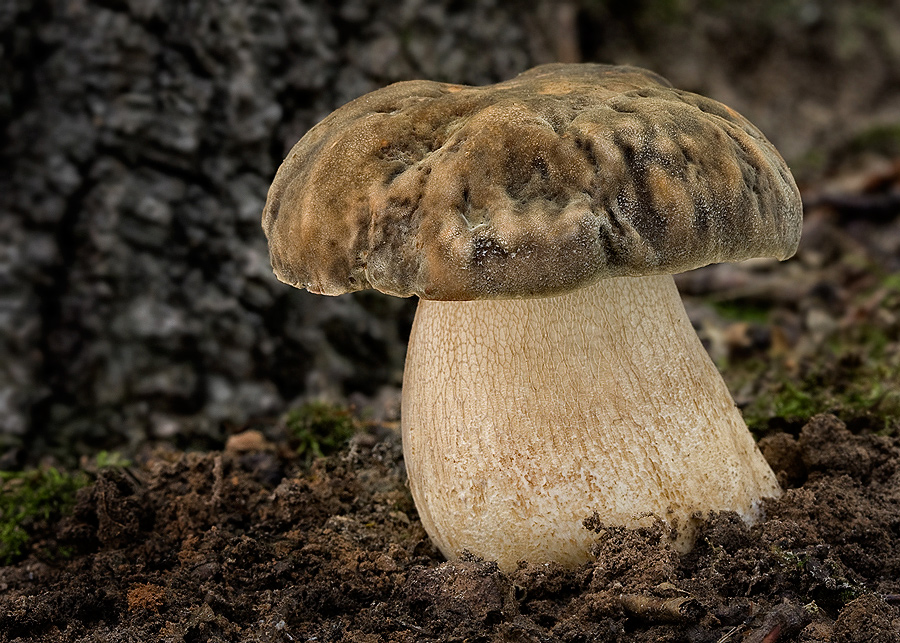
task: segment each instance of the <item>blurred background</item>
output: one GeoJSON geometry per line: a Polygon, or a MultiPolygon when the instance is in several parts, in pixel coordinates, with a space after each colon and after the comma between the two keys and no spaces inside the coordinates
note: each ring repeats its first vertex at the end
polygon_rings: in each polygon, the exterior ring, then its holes
{"type": "MultiPolygon", "coordinates": [[[[308,128],[341,104],[391,82],[416,78],[473,84],[499,82],[539,63],[588,61],[645,66],[679,87],[713,97],[738,110],[767,134],[789,162],[803,190],[809,228],[799,259],[779,267],[764,263],[697,271],[679,279],[692,318],[717,361],[725,367],[742,351],[780,357],[783,368],[800,373],[804,359],[844,326],[877,325],[882,349],[896,342],[900,304],[900,188],[900,4],[892,0],[586,0],[567,2],[424,0],[0,0],[0,470],[46,459],[64,460],[105,448],[129,452],[153,442],[200,448],[217,447],[231,433],[281,415],[289,406],[310,398],[349,402],[374,418],[396,419],[405,345],[416,303],[367,292],[333,299],[288,288],[273,278],[259,221],[268,186],[284,155],[308,128]]],[[[739,403],[759,396],[757,383],[730,381],[739,403]]]]}

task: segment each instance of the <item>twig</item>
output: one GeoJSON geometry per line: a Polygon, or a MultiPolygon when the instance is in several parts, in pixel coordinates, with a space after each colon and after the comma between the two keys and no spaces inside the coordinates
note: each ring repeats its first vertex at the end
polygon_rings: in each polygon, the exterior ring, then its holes
{"type": "Polygon", "coordinates": [[[211,502],[212,507],[214,511],[218,512],[222,503],[224,487],[224,482],[222,454],[220,453],[215,456],[213,467],[213,484],[211,502]]]}
{"type": "Polygon", "coordinates": [[[622,606],[630,615],[635,616],[649,622],[682,622],[699,620],[705,612],[703,606],[695,599],[691,597],[663,598],[630,594],[622,595],[619,599],[622,606]]]}
{"type": "Polygon", "coordinates": [[[718,639],[717,643],[726,643],[731,640],[733,636],[743,631],[747,627],[743,624],[733,627],[719,639],[718,639]]]}

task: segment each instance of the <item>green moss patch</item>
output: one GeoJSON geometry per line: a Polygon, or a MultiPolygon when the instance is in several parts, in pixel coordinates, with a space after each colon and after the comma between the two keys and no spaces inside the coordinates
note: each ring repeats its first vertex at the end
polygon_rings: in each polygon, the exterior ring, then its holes
{"type": "Polygon", "coordinates": [[[310,402],[288,412],[284,421],[291,443],[295,444],[298,455],[304,457],[309,464],[313,459],[324,457],[334,453],[344,446],[357,430],[357,425],[348,409],[338,406],[321,402],[310,402]]]}
{"type": "Polygon", "coordinates": [[[726,376],[734,390],[751,389],[750,400],[743,409],[745,419],[752,430],[761,432],[793,425],[800,426],[816,413],[829,412],[850,423],[863,421],[871,430],[886,433],[900,432],[900,340],[876,326],[862,326],[838,334],[827,343],[818,354],[805,357],[795,364],[782,361],[756,359],[731,364],[726,376]]]}
{"type": "Polygon", "coordinates": [[[84,473],[69,474],[52,468],[19,472],[0,472],[0,564],[9,565],[25,555],[34,528],[38,523],[54,521],[69,512],[74,504],[76,492],[90,482],[84,473]]]}

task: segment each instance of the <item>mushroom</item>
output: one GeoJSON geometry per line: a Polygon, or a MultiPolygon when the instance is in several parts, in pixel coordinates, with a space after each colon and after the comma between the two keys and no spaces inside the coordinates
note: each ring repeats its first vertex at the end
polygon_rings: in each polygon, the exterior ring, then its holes
{"type": "Polygon", "coordinates": [[[798,246],[802,217],[799,193],[785,162],[765,137],[738,113],[713,100],[675,88],[653,72],[631,67],[551,64],[535,68],[508,81],[482,88],[424,81],[399,82],[349,102],[312,128],[289,153],[271,185],[262,219],[276,276],[288,284],[330,296],[371,287],[395,296],[420,298],[408,348],[402,395],[402,437],[410,488],[426,532],[449,559],[467,551],[511,569],[521,560],[575,565],[588,560],[593,535],[582,522],[595,512],[603,524],[636,527],[656,516],[672,524],[676,547],[688,548],[699,515],[729,509],[750,522],[758,517],[761,499],[781,493],[778,484],[687,317],[671,275],[711,263],[759,257],[789,258],[798,246]]]}

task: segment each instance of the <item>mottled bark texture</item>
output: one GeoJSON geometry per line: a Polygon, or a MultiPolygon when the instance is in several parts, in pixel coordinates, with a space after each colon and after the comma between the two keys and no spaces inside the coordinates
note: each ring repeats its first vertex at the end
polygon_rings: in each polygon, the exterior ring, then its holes
{"type": "Polygon", "coordinates": [[[412,317],[409,302],[372,296],[324,300],[286,287],[273,278],[259,219],[269,182],[287,150],[309,127],[339,104],[392,81],[421,76],[483,84],[516,74],[533,62],[523,29],[515,25],[514,7],[499,9],[490,2],[458,3],[305,2],[239,3],[222,0],[101,2],[8,0],[0,10],[0,114],[3,136],[0,171],[0,455],[9,459],[25,445],[39,452],[48,444],[121,446],[153,438],[216,436],[222,427],[281,411],[288,401],[303,393],[373,393],[384,383],[399,385],[406,329],[412,317]]]}

